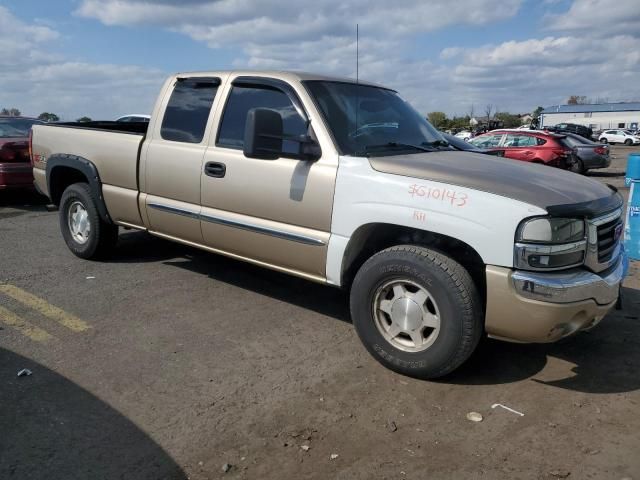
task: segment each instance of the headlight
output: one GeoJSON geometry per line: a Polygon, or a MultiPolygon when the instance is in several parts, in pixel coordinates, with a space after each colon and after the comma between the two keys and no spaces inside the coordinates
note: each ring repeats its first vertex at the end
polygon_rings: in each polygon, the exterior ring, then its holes
{"type": "Polygon", "coordinates": [[[583,240],[585,239],[585,223],[583,220],[562,218],[536,218],[523,221],[518,230],[518,241],[551,244],[561,244],[583,240]]]}
{"type": "Polygon", "coordinates": [[[577,219],[540,217],[523,221],[517,231],[514,257],[516,268],[534,270],[549,270],[569,268],[583,264],[586,251],[586,230],[584,221],[577,219]]]}

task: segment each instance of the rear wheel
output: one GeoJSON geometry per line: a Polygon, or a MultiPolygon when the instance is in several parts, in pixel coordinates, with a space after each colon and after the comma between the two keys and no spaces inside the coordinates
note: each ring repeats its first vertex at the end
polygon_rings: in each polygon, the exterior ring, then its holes
{"type": "Polygon", "coordinates": [[[577,158],[574,158],[574,163],[571,165],[570,170],[575,173],[582,174],[586,173],[585,172],[584,162],[579,158],[575,157],[577,158]]]}
{"type": "Polygon", "coordinates": [[[117,241],[118,235],[118,226],[103,221],[99,213],[89,185],[85,183],[75,183],[66,188],[61,199],[59,213],[60,228],[64,239],[68,247],[76,256],[86,259],[102,258],[111,252],[117,241]]]}
{"type": "Polygon", "coordinates": [[[478,292],[468,272],[458,263],[443,254],[427,248],[410,245],[403,245],[387,249],[371,257],[359,270],[352,285],[350,299],[352,319],[359,337],[372,356],[382,364],[399,373],[420,378],[436,378],[448,374],[462,364],[475,349],[483,332],[483,314],[478,292]]]}

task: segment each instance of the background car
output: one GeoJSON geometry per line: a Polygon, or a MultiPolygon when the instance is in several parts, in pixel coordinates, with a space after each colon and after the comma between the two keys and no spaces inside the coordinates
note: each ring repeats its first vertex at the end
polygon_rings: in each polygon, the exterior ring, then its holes
{"type": "Polygon", "coordinates": [[[568,123],[561,123],[552,127],[548,127],[547,130],[551,132],[560,133],[570,133],[578,135],[588,139],[591,139],[593,132],[591,128],[583,125],[568,123]]]}
{"type": "Polygon", "coordinates": [[[504,151],[502,150],[496,149],[480,148],[467,141],[452,135],[440,132],[443,137],[449,144],[453,148],[457,150],[464,151],[469,151],[467,152],[486,154],[494,156],[504,156],[504,151]]]}
{"type": "Polygon", "coordinates": [[[464,130],[455,134],[456,137],[464,140],[467,141],[471,138],[473,137],[473,136],[472,132],[464,130]]]}
{"type": "Polygon", "coordinates": [[[29,133],[33,124],[41,124],[45,122],[32,118],[18,117],[0,116],[0,190],[11,188],[33,188],[33,175],[29,155],[29,133]]]}
{"type": "Polygon", "coordinates": [[[567,134],[560,141],[573,150],[574,160],[570,168],[574,172],[582,174],[586,173],[589,169],[604,168],[609,167],[611,162],[609,146],[594,142],[578,135],[572,134],[567,134]]]}
{"type": "Polygon", "coordinates": [[[543,164],[565,169],[570,168],[573,161],[573,149],[562,143],[561,140],[564,136],[542,131],[515,130],[495,130],[471,139],[469,142],[477,147],[495,150],[503,150],[505,158],[543,164]]]}
{"type": "Polygon", "coordinates": [[[640,137],[633,135],[629,133],[623,129],[612,129],[603,131],[598,140],[602,143],[612,143],[610,144],[619,143],[629,145],[640,144],[640,137]]]}
{"type": "Polygon", "coordinates": [[[130,114],[128,115],[122,116],[116,119],[117,122],[147,122],[147,124],[150,120],[150,115],[142,114],[130,114]]]}

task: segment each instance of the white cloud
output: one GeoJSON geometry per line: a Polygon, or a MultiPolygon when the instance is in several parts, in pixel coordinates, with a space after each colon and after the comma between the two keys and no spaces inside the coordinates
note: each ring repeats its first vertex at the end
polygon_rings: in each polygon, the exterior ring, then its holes
{"type": "Polygon", "coordinates": [[[134,66],[74,62],[48,50],[49,44],[60,39],[61,34],[49,26],[38,24],[28,24],[15,17],[7,8],[0,6],[0,50],[4,53],[0,58],[0,107],[17,107],[26,115],[37,115],[44,111],[53,112],[70,121],[85,115],[101,118],[111,118],[124,113],[150,111],[165,73],[134,66]]]}
{"type": "Polygon", "coordinates": [[[549,28],[555,30],[580,32],[589,36],[600,37],[607,36],[611,34],[616,35],[629,34],[637,36],[640,32],[640,5],[637,0],[575,0],[571,5],[568,11],[548,16],[549,28]]]}

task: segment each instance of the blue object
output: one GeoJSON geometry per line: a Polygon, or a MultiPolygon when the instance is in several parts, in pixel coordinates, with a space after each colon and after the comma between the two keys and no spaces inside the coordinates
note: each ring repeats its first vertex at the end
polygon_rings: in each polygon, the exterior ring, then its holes
{"type": "Polygon", "coordinates": [[[624,245],[630,259],[636,260],[640,260],[640,181],[632,180],[627,209],[626,220],[624,230],[624,245]]]}
{"type": "Polygon", "coordinates": [[[627,168],[625,178],[625,186],[629,187],[631,185],[631,181],[636,180],[640,180],[640,153],[631,153],[628,155],[627,168]]]}

